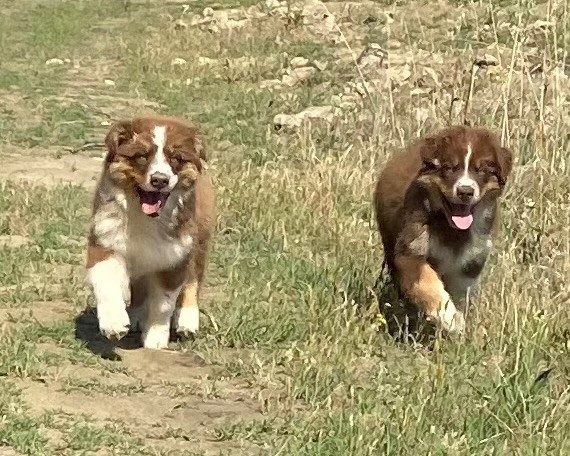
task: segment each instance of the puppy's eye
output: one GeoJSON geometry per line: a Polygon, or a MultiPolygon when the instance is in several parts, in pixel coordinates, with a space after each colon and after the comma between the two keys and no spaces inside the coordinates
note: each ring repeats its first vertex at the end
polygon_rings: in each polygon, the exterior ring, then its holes
{"type": "Polygon", "coordinates": [[[494,174],[496,172],[494,164],[489,162],[484,162],[478,167],[476,171],[478,175],[483,176],[494,174]]]}
{"type": "Polygon", "coordinates": [[[439,167],[439,162],[436,160],[424,160],[423,163],[422,168],[422,172],[428,172],[426,173],[438,171],[439,167]]]}
{"type": "Polygon", "coordinates": [[[137,156],[135,159],[135,163],[140,166],[142,166],[146,165],[147,161],[148,161],[147,157],[143,156],[137,156]]]}

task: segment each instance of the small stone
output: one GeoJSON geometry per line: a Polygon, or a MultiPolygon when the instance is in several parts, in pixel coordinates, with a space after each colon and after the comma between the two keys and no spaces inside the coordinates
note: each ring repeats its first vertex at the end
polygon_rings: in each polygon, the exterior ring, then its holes
{"type": "Polygon", "coordinates": [[[291,71],[290,74],[284,75],[282,79],[282,83],[287,86],[292,87],[296,85],[306,81],[311,78],[311,77],[316,71],[316,69],[312,67],[299,67],[291,71]]]}
{"type": "Polygon", "coordinates": [[[212,59],[207,57],[200,56],[199,58],[198,56],[198,65],[202,66],[209,65],[213,65],[217,63],[218,62],[216,59],[212,59]]]}
{"type": "Polygon", "coordinates": [[[173,60],[172,58],[171,65],[174,66],[182,66],[187,64],[187,62],[185,59],[181,58],[174,58],[173,60]]]}
{"type": "Polygon", "coordinates": [[[265,0],[265,4],[266,8],[271,9],[279,8],[281,6],[281,2],[278,0],[265,0]]]}
{"type": "Polygon", "coordinates": [[[295,58],[291,59],[290,64],[291,68],[297,68],[306,66],[309,64],[309,60],[307,58],[301,57],[293,57],[295,58]]]}
{"type": "Polygon", "coordinates": [[[105,79],[104,82],[105,85],[110,86],[114,86],[116,85],[114,81],[109,79],[105,79]]]}
{"type": "Polygon", "coordinates": [[[287,114],[279,114],[275,116],[273,121],[274,127],[277,131],[284,130],[296,130],[302,126],[303,122],[308,121],[324,124],[331,124],[335,118],[339,116],[339,110],[332,106],[313,106],[315,107],[310,107],[296,114],[291,115],[287,114]]]}
{"type": "Polygon", "coordinates": [[[57,58],[50,58],[52,59],[48,59],[45,63],[47,65],[63,65],[64,63],[65,62],[61,59],[57,58]]]}

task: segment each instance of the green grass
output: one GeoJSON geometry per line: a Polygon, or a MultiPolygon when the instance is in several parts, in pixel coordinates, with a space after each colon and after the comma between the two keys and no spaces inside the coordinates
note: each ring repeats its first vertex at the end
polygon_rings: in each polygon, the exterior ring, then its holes
{"type": "Polygon", "coordinates": [[[6,13],[0,17],[0,83],[2,144],[25,155],[31,150],[55,161],[67,148],[104,135],[103,121],[138,113],[143,99],[157,113],[194,118],[205,130],[218,197],[217,231],[209,266],[201,333],[195,341],[177,343],[178,358],[148,358],[139,350],[121,352],[122,361],[103,360],[76,337],[75,317],[92,301],[83,277],[84,245],[91,204],[91,191],[75,186],[42,187],[18,182],[0,183],[0,237],[21,236],[30,242],[17,248],[0,242],[0,425],[0,443],[26,455],[93,454],[255,454],[304,456],[369,455],[564,455],[569,453],[570,378],[568,312],[570,173],[568,162],[567,78],[551,73],[544,101],[540,76],[529,77],[520,61],[535,63],[535,53],[545,53],[551,72],[568,51],[567,11],[559,4],[549,13],[554,25],[544,34],[531,25],[547,18],[545,3],[504,1],[491,5],[461,1],[422,3],[419,16],[415,2],[381,1],[344,11],[342,5],[329,2],[356,57],[366,43],[390,44],[388,65],[395,80],[386,86],[386,68],[363,74],[372,85],[374,104],[367,99],[344,112],[330,128],[308,125],[293,133],[275,132],[271,121],[277,113],[297,113],[310,106],[335,104],[349,81],[362,82],[344,44],[314,36],[300,21],[265,15],[241,28],[212,32],[203,27],[174,28],[177,18],[188,23],[208,5],[217,10],[265,6],[255,1],[190,2],[186,14],[182,6],[154,1],[124,4],[114,1],[26,1],[22,9],[0,0],[6,13]],[[466,340],[437,340],[433,346],[397,343],[385,333],[373,289],[383,261],[370,205],[372,184],[387,156],[419,134],[463,118],[448,108],[452,93],[465,101],[473,59],[481,52],[499,57],[502,66],[477,73],[468,120],[506,133],[517,162],[503,202],[502,235],[485,272],[481,296],[469,319],[466,340]],[[277,90],[262,89],[262,81],[281,78],[295,55],[328,63],[327,68],[299,86],[277,90]],[[511,56],[519,12],[525,26],[522,55],[511,56]],[[71,59],[62,66],[45,66],[45,59],[71,59]],[[432,87],[430,96],[411,95],[412,89],[432,87]],[[405,81],[398,79],[406,62],[411,73],[405,81]],[[361,23],[370,14],[379,19],[370,26],[361,23]],[[173,58],[185,58],[187,65],[171,66],[173,58]],[[54,317],[48,311],[55,306],[65,312],[54,317]],[[192,359],[192,352],[204,359],[206,367],[192,359]],[[217,60],[200,66],[199,56],[217,60]],[[116,86],[106,88],[103,79],[114,79],[116,86]],[[101,418],[101,412],[113,412],[113,418],[101,418]],[[393,23],[384,13],[389,5],[393,23]],[[71,408],[63,398],[75,398],[71,408]]]}

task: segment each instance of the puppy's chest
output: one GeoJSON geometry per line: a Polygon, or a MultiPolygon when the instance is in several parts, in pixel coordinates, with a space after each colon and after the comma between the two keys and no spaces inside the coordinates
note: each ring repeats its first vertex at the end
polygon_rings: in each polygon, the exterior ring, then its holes
{"type": "Polygon", "coordinates": [[[170,269],[185,261],[191,252],[193,241],[191,236],[176,237],[169,235],[164,225],[159,218],[151,218],[143,214],[132,214],[128,216],[127,225],[126,259],[131,276],[135,277],[144,275],[152,272],[170,269]]]}
{"type": "Polygon", "coordinates": [[[429,249],[429,261],[441,276],[455,277],[464,276],[478,276],[485,263],[488,256],[492,248],[493,243],[490,235],[473,234],[461,242],[449,239],[444,239],[439,236],[430,236],[429,249]]]}

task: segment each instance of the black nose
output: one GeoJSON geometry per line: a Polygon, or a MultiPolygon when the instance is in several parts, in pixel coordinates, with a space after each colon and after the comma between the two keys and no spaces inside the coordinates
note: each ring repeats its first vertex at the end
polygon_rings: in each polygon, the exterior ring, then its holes
{"type": "Polygon", "coordinates": [[[151,177],[150,182],[152,186],[158,190],[159,190],[165,187],[169,184],[169,177],[162,173],[154,173],[151,177]]]}
{"type": "Polygon", "coordinates": [[[463,185],[457,187],[457,196],[461,198],[472,198],[474,195],[474,188],[471,186],[467,186],[463,185]]]}

